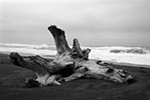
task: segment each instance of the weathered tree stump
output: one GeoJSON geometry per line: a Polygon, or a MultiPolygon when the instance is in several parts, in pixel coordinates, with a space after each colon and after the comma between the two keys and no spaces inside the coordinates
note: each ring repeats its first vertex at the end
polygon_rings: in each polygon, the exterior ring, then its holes
{"type": "Polygon", "coordinates": [[[79,44],[78,39],[74,39],[73,42],[73,46],[71,49],[68,45],[67,40],[66,42],[65,32],[57,27],[52,25],[53,26],[48,27],[48,29],[51,33],[54,39],[56,47],[57,53],[57,54],[54,60],[52,61],[50,61],[42,57],[38,56],[21,56],[17,53],[11,53],[9,57],[11,62],[16,65],[20,67],[26,68],[32,71],[37,75],[37,79],[36,80],[32,80],[30,79],[26,81],[27,86],[32,86],[35,84],[34,83],[38,86],[53,85],[61,85],[61,82],[64,81],[71,81],[77,79],[81,77],[89,78],[104,79],[114,81],[114,82],[127,83],[134,78],[130,75],[127,72],[120,69],[115,69],[111,66],[103,66],[98,62],[94,60],[90,60],[88,57],[91,50],[88,48],[84,50],[81,49],[79,44]],[[36,84],[39,83],[38,85],[36,84]]]}

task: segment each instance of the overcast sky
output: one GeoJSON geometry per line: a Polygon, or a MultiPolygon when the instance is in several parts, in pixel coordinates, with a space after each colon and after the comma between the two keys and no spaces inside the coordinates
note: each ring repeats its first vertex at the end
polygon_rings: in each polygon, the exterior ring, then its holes
{"type": "Polygon", "coordinates": [[[15,43],[38,44],[54,44],[52,36],[48,33],[47,27],[50,25],[56,25],[66,31],[67,39],[71,46],[73,38],[78,38],[81,44],[87,46],[108,46],[112,45],[127,46],[150,46],[150,0],[0,0],[0,42],[5,43],[15,43]]]}

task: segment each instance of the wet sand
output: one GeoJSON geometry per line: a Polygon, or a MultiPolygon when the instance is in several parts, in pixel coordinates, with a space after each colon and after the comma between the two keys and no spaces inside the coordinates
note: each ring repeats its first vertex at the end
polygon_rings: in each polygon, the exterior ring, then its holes
{"type": "Polygon", "coordinates": [[[10,63],[8,59],[8,55],[0,54],[0,100],[150,100],[150,68],[146,68],[142,65],[138,65],[137,67],[129,65],[121,65],[115,64],[114,67],[117,68],[123,69],[127,71],[131,74],[136,78],[136,82],[131,84],[124,84],[116,83],[104,80],[92,79],[80,79],[70,82],[65,82],[60,86],[50,86],[34,88],[29,88],[25,87],[24,82],[26,78],[35,77],[34,73],[29,70],[22,68],[16,66],[10,63]]]}

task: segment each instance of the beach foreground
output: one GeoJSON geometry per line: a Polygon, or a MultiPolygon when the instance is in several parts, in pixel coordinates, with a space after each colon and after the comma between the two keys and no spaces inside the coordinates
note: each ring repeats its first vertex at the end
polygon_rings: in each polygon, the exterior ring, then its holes
{"type": "Polygon", "coordinates": [[[60,86],[48,86],[44,87],[32,88],[25,87],[24,83],[26,79],[26,78],[35,77],[34,73],[26,69],[18,67],[10,63],[8,59],[8,55],[0,54],[0,100],[51,100],[150,100],[150,68],[143,68],[145,67],[138,65],[140,66],[135,67],[127,65],[119,65],[115,64],[114,67],[117,68],[123,69],[127,71],[131,74],[136,78],[136,82],[135,82],[131,84],[124,84],[116,83],[104,80],[90,79],[80,79],[70,82],[65,82],[60,86]]]}

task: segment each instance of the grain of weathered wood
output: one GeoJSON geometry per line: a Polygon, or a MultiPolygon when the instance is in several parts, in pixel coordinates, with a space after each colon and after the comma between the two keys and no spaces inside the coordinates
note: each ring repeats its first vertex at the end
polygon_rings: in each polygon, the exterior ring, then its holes
{"type": "Polygon", "coordinates": [[[49,61],[46,59],[39,56],[25,56],[27,57],[21,56],[17,53],[11,53],[9,57],[10,57],[11,62],[16,65],[31,70],[37,75],[37,79],[35,81],[39,82],[41,85],[39,86],[52,85],[61,85],[61,81],[71,81],[77,79],[81,77],[89,78],[104,79],[114,81],[114,82],[127,83],[128,81],[133,79],[133,76],[132,76],[126,72],[120,69],[115,69],[111,66],[105,65],[107,66],[105,66],[100,63],[96,63],[98,62],[94,60],[90,60],[88,57],[91,50],[88,48],[84,50],[81,49],[78,39],[74,39],[72,48],[69,47],[66,38],[65,33],[66,32],[62,30],[53,25],[51,26],[49,26],[48,29],[52,35],[54,39],[56,47],[57,53],[55,58],[53,61],[49,61]]]}

